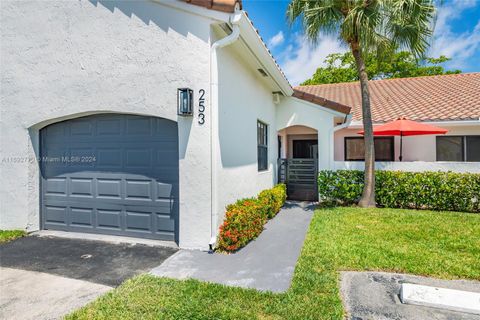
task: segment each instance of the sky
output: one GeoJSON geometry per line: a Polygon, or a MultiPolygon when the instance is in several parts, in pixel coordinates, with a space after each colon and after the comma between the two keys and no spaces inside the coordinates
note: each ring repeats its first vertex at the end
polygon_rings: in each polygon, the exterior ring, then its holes
{"type": "MultiPolygon", "coordinates": [[[[291,83],[296,85],[311,77],[317,68],[322,65],[325,58],[329,53],[343,52],[348,49],[336,37],[321,35],[316,46],[311,45],[302,34],[300,22],[290,26],[285,14],[289,0],[243,0],[243,9],[248,12],[250,18],[291,83]]],[[[438,9],[434,35],[429,51],[427,55],[431,57],[438,57],[444,55],[452,59],[443,66],[448,70],[459,69],[465,72],[480,72],[480,0],[446,0],[438,9]]]]}

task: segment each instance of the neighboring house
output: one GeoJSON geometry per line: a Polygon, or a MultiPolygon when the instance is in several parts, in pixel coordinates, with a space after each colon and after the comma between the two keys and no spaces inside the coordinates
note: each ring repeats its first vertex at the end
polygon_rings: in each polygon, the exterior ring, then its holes
{"type": "MultiPolygon", "coordinates": [[[[375,151],[378,168],[421,171],[426,170],[446,170],[480,172],[480,73],[459,74],[369,81],[369,86],[371,97],[371,109],[374,126],[403,117],[412,120],[427,123],[447,129],[448,133],[444,135],[411,136],[403,138],[403,162],[399,164],[400,137],[375,137],[375,151]]],[[[364,146],[362,136],[357,133],[363,129],[360,91],[358,82],[304,86],[295,88],[295,90],[336,101],[352,108],[352,117],[344,124],[339,123],[335,129],[334,160],[336,169],[353,168],[363,169],[364,146]]]]}
{"type": "Polygon", "coordinates": [[[273,186],[279,180],[277,161],[279,157],[314,158],[315,169],[307,173],[315,185],[315,170],[333,167],[333,124],[342,123],[351,109],[347,106],[293,90],[238,2],[232,0],[150,1],[6,1],[1,4],[1,98],[0,229],[47,229],[150,238],[177,242],[180,247],[207,249],[214,241],[227,204],[273,186]]]}

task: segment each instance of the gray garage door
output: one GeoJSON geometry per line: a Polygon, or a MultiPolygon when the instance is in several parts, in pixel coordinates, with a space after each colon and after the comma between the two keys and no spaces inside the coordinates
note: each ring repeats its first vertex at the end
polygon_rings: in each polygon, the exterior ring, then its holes
{"type": "Polygon", "coordinates": [[[178,131],[176,122],[160,118],[115,114],[103,114],[74,119],[50,125],[41,130],[41,152],[42,228],[48,229],[139,237],[166,240],[177,240],[176,231],[178,227],[178,173],[178,131]]]}

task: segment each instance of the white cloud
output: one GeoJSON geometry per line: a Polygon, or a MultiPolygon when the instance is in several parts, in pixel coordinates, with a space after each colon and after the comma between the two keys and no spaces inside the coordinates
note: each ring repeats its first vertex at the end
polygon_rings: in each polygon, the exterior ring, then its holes
{"type": "Polygon", "coordinates": [[[327,55],[339,52],[344,52],[347,50],[338,39],[330,36],[320,35],[316,46],[311,44],[305,36],[296,34],[294,43],[289,45],[284,52],[279,55],[282,68],[292,85],[297,85],[301,83],[312,76],[318,67],[322,66],[327,55]]]}
{"type": "Polygon", "coordinates": [[[282,31],[279,31],[278,33],[268,40],[268,46],[271,50],[272,49],[283,43],[285,39],[282,31]]]}
{"type": "Polygon", "coordinates": [[[456,33],[452,31],[452,23],[461,17],[462,12],[479,4],[474,0],[457,0],[439,8],[438,15],[432,46],[429,52],[429,56],[437,57],[441,55],[445,55],[453,60],[447,63],[447,67],[460,69],[468,67],[468,61],[480,48],[480,18],[473,30],[468,30],[461,33],[456,33]]]}

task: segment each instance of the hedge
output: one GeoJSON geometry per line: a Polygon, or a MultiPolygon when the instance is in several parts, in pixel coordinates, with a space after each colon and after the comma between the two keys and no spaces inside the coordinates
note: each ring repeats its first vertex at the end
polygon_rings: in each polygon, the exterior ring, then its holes
{"type": "Polygon", "coordinates": [[[278,213],[285,202],[286,198],[286,186],[282,183],[273,188],[262,191],[256,198],[252,198],[242,199],[233,204],[227,206],[224,221],[219,229],[219,234],[217,244],[217,250],[221,251],[232,252],[236,251],[244,246],[251,240],[256,238],[263,231],[263,227],[267,220],[274,217],[278,213]]]}
{"type": "MultiPolygon", "coordinates": [[[[480,174],[444,172],[413,172],[391,171],[376,171],[376,202],[379,207],[404,208],[472,212],[480,213],[480,174]]],[[[320,199],[323,201],[349,205],[357,202],[361,196],[364,182],[364,172],[355,170],[344,170],[332,171],[327,170],[319,172],[318,182],[320,199]]]]}

